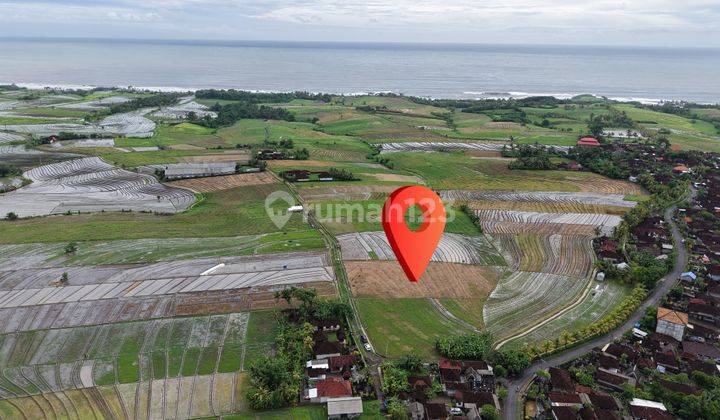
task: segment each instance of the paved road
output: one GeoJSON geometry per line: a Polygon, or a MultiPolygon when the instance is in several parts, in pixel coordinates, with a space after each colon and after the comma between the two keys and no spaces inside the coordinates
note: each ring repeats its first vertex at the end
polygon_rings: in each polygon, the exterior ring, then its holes
{"type": "Polygon", "coordinates": [[[672,271],[660,280],[650,297],[643,302],[624,324],[611,332],[581,345],[545,359],[540,359],[523,372],[522,376],[508,383],[508,395],[504,403],[503,411],[505,419],[514,419],[518,414],[518,400],[522,395],[524,390],[533,378],[536,372],[571,361],[589,352],[596,347],[600,347],[619,338],[627,331],[633,328],[635,324],[643,317],[647,308],[651,306],[656,306],[661,299],[676,283],[680,275],[684,270],[688,260],[688,254],[683,244],[683,239],[676,225],[672,220],[672,215],[678,206],[672,206],[665,211],[664,217],[670,228],[678,252],[676,262],[672,271]]]}

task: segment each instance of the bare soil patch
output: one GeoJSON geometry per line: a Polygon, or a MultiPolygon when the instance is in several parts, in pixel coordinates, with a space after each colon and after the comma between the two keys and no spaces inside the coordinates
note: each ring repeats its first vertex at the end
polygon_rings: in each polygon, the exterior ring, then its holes
{"type": "Polygon", "coordinates": [[[416,283],[409,282],[397,261],[349,261],[345,263],[352,290],[355,296],[362,297],[401,298],[486,298],[491,292],[497,283],[499,275],[495,268],[451,263],[431,263],[420,281],[416,283]]]}

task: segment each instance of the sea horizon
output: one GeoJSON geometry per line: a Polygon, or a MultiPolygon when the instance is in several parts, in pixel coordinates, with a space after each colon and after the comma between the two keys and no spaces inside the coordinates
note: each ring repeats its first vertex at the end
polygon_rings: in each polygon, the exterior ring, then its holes
{"type": "Polygon", "coordinates": [[[211,88],[256,91],[304,91],[348,95],[371,93],[393,93],[437,99],[476,99],[517,98],[531,96],[553,96],[563,99],[582,94],[589,94],[625,102],[659,103],[665,101],[684,101],[708,104],[720,102],[720,82],[713,76],[720,65],[720,48],[679,47],[576,45],[370,42],[144,39],[57,37],[0,37],[0,83],[32,87],[78,88],[103,87],[132,87],[151,90],[195,90],[211,88]]]}

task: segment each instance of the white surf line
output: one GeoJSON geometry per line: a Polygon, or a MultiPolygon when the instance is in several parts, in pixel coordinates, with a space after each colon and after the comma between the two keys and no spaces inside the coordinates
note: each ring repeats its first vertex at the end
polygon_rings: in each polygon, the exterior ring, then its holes
{"type": "Polygon", "coordinates": [[[224,262],[219,264],[201,273],[200,276],[205,276],[210,274],[225,266],[224,262]]]}

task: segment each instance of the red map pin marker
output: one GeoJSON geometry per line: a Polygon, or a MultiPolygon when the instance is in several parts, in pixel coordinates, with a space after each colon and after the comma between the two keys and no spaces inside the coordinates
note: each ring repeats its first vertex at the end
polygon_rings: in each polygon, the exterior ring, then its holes
{"type": "Polygon", "coordinates": [[[439,196],[429,189],[421,186],[406,186],[395,190],[388,198],[384,205],[382,212],[382,225],[391,246],[408,279],[412,282],[417,282],[426,269],[443,233],[446,220],[445,209],[439,196]],[[405,221],[405,215],[409,208],[417,205],[422,211],[423,223],[417,231],[410,230],[405,221]]]}

